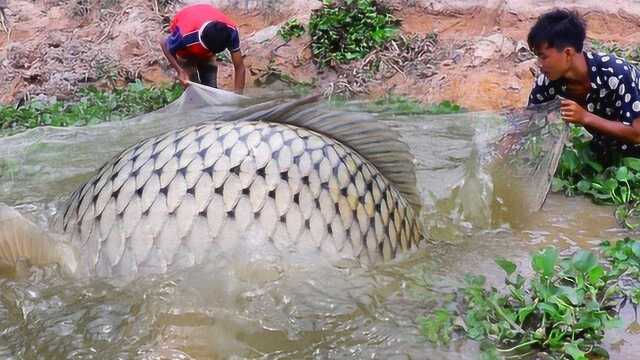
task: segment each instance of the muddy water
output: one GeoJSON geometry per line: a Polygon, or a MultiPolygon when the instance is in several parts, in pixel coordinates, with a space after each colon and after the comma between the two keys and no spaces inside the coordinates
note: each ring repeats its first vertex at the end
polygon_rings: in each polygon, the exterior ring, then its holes
{"type": "MultiPolygon", "coordinates": [[[[456,342],[450,348],[434,347],[426,343],[419,334],[415,319],[446,301],[447,295],[460,284],[465,273],[485,274],[496,286],[500,284],[501,272],[492,261],[497,255],[512,259],[526,270],[529,252],[550,244],[568,252],[579,247],[592,249],[603,239],[619,239],[627,234],[616,225],[611,208],[596,206],[583,199],[551,195],[540,212],[529,214],[523,211],[497,212],[491,205],[492,178],[476,170],[474,186],[460,191],[460,180],[469,176],[479,127],[471,118],[467,122],[430,119],[400,119],[391,123],[404,135],[419,159],[419,181],[427,209],[431,243],[425,250],[405,256],[392,263],[369,269],[335,267],[319,258],[282,257],[276,254],[242,253],[221,255],[216,262],[182,272],[141,278],[125,285],[112,281],[68,278],[55,267],[31,268],[0,278],[0,358],[147,359],[204,359],[235,358],[295,359],[302,358],[448,359],[478,359],[477,344],[470,342],[456,342]]],[[[59,180],[46,194],[30,197],[28,202],[1,200],[9,202],[44,226],[60,207],[62,198],[77,181],[75,173],[68,183],[59,180]]],[[[625,328],[607,335],[607,344],[613,359],[633,359],[640,351],[639,335],[625,328]]],[[[625,314],[627,327],[634,315],[628,308],[625,314]]]]}

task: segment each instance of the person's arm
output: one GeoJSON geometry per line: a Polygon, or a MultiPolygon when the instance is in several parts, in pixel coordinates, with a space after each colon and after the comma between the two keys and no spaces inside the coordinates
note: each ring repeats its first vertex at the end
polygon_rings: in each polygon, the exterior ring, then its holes
{"type": "Polygon", "coordinates": [[[176,70],[177,74],[177,79],[184,87],[188,86],[189,75],[179,64],[176,58],[168,48],[167,45],[167,39],[163,39],[160,43],[161,48],[165,56],[169,62],[172,67],[176,70]]]}
{"type": "MultiPolygon", "coordinates": [[[[533,86],[528,99],[527,107],[544,103],[555,99],[557,95],[554,87],[550,80],[542,74],[540,74],[535,78],[533,86]]],[[[498,158],[503,158],[513,150],[522,140],[522,134],[514,128],[511,132],[506,133],[499,141],[497,145],[497,154],[498,158]]]]}
{"type": "MultiPolygon", "coordinates": [[[[624,60],[611,55],[607,57],[602,57],[602,64],[597,64],[603,68],[604,77],[599,85],[599,90],[614,93],[611,103],[604,106],[606,110],[617,122],[595,115],[571,100],[562,100],[561,115],[565,121],[583,126],[588,130],[592,130],[598,133],[626,143],[640,144],[640,93],[639,84],[635,80],[640,80],[637,69],[624,60]]],[[[592,108],[594,103],[588,103],[586,108],[592,108]]]]}
{"type": "Polygon", "coordinates": [[[575,102],[570,100],[563,100],[561,107],[561,115],[564,120],[568,122],[584,126],[588,130],[593,130],[599,133],[616,139],[626,143],[640,144],[640,117],[633,120],[630,125],[622,122],[608,120],[591,113],[587,111],[575,102]]]}
{"type": "Polygon", "coordinates": [[[246,72],[244,63],[241,51],[231,52],[231,57],[234,67],[234,88],[237,93],[242,94],[245,86],[245,76],[246,72]]]}

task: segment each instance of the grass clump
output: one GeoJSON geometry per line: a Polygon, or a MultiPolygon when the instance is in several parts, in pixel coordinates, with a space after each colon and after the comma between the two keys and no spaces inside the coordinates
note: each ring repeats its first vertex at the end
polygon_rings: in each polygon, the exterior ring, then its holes
{"type": "Polygon", "coordinates": [[[83,125],[118,120],[131,116],[156,110],[168,104],[178,98],[182,92],[182,88],[178,85],[162,88],[146,87],[140,82],[134,82],[123,88],[110,91],[101,91],[91,87],[80,90],[78,94],[79,98],[78,102],[66,102],[58,101],[46,102],[34,101],[17,108],[10,106],[0,106],[0,129],[12,129],[13,132],[40,126],[62,126],[83,125]]]}
{"type": "Polygon", "coordinates": [[[590,148],[590,141],[585,130],[580,127],[572,127],[570,142],[563,151],[552,185],[552,191],[562,192],[568,196],[583,195],[590,197],[595,203],[607,205],[617,205],[615,213],[618,220],[630,229],[637,229],[640,225],[639,217],[640,213],[640,158],[626,157],[617,159],[610,165],[606,167],[598,161],[595,155],[590,148]]]}
{"type": "Polygon", "coordinates": [[[435,115],[459,113],[464,110],[457,104],[448,100],[435,104],[426,105],[419,101],[406,96],[396,95],[387,95],[369,104],[367,107],[368,111],[379,113],[391,113],[397,115],[415,115],[422,114],[435,115]]]}
{"type": "Polygon", "coordinates": [[[320,66],[334,66],[341,63],[345,63],[365,57],[372,50],[379,47],[394,36],[401,22],[392,16],[391,9],[377,0],[324,0],[321,8],[314,10],[310,18],[309,27],[311,39],[311,48],[314,59],[320,66]]]}
{"type": "Polygon", "coordinates": [[[293,76],[285,72],[276,65],[275,61],[271,61],[263,68],[252,70],[252,73],[255,77],[254,84],[259,87],[268,86],[278,82],[288,85],[288,89],[299,95],[305,95],[311,92],[311,91],[315,85],[314,81],[302,81],[297,79],[293,76]]]}
{"type": "Polygon", "coordinates": [[[305,27],[298,21],[300,20],[293,18],[295,19],[289,19],[278,31],[278,35],[286,42],[290,41],[293,38],[298,38],[302,36],[305,32],[305,27]]]}
{"type": "Polygon", "coordinates": [[[592,251],[580,250],[571,256],[560,256],[555,247],[548,247],[537,252],[531,257],[531,267],[533,274],[527,279],[517,271],[516,264],[504,258],[497,258],[495,263],[505,271],[505,288],[501,290],[487,286],[485,276],[466,275],[465,286],[458,291],[458,305],[455,310],[437,309],[430,315],[418,319],[423,335],[433,343],[448,344],[455,332],[467,338],[478,341],[488,357],[526,358],[543,351],[555,359],[585,360],[594,357],[608,358],[607,351],[600,346],[607,330],[620,326],[622,322],[615,310],[628,298],[638,294],[637,287],[624,292],[620,285],[623,276],[631,274],[629,268],[640,269],[640,243],[634,240],[627,239],[612,245],[606,242],[601,245],[606,261],[601,261],[592,251]]]}
{"type": "Polygon", "coordinates": [[[612,53],[619,57],[626,59],[629,63],[636,64],[640,64],[640,47],[620,47],[617,43],[611,42],[603,42],[596,40],[592,40],[591,45],[592,50],[597,52],[612,53]]]}

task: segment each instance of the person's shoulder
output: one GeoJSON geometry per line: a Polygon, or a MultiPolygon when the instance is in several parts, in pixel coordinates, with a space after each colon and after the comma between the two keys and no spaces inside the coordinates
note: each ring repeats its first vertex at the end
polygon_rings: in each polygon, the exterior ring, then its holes
{"type": "Polygon", "coordinates": [[[547,76],[542,73],[539,73],[539,74],[535,76],[535,87],[544,87],[542,88],[554,87],[558,84],[558,80],[550,80],[547,76]]]}
{"type": "Polygon", "coordinates": [[[599,66],[601,70],[605,70],[611,72],[627,72],[634,67],[626,58],[618,56],[614,53],[596,52],[587,52],[587,57],[594,62],[595,66],[599,66]]]}
{"type": "Polygon", "coordinates": [[[541,86],[548,85],[550,81],[544,74],[540,73],[535,78],[535,85],[537,86],[541,86]]]}

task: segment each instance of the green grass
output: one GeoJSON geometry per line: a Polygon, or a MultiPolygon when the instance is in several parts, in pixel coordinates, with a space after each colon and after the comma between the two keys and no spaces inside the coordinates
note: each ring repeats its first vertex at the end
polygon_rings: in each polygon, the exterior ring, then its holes
{"type": "Polygon", "coordinates": [[[417,100],[404,96],[403,95],[391,95],[387,95],[367,105],[366,107],[368,111],[379,113],[391,113],[397,115],[418,115],[420,114],[435,115],[459,113],[464,111],[461,106],[453,102],[446,100],[436,104],[425,104],[417,100]]]}
{"type": "Polygon", "coordinates": [[[596,40],[592,40],[591,45],[592,49],[597,52],[612,53],[616,54],[617,56],[625,59],[629,62],[633,64],[640,64],[640,47],[633,46],[629,47],[620,47],[617,43],[611,42],[603,42],[596,40]]]}
{"type": "Polygon", "coordinates": [[[78,92],[78,100],[71,102],[54,101],[49,103],[35,101],[16,108],[12,106],[0,106],[0,129],[9,129],[13,132],[19,131],[40,126],[66,126],[83,125],[118,120],[132,116],[156,110],[177,99],[183,91],[179,85],[159,88],[153,87],[145,87],[140,81],[128,85],[127,87],[110,91],[102,91],[92,87],[83,89],[78,92]]]}
{"type": "Polygon", "coordinates": [[[379,47],[394,36],[400,24],[399,20],[394,18],[389,7],[376,0],[324,0],[322,7],[312,12],[309,24],[309,31],[311,38],[311,48],[314,59],[320,66],[334,66],[341,63],[347,63],[354,60],[363,58],[374,49],[379,47]]]}
{"type": "Polygon", "coordinates": [[[640,241],[626,239],[614,243],[604,242],[600,245],[602,260],[594,252],[579,250],[571,256],[561,256],[554,247],[548,247],[533,254],[530,263],[532,275],[527,278],[520,274],[515,263],[503,258],[496,258],[495,263],[506,272],[504,289],[497,289],[488,285],[483,275],[466,275],[464,286],[457,291],[457,300],[418,319],[422,334],[432,343],[447,346],[456,335],[480,342],[486,358],[506,357],[511,358],[528,358],[540,352],[550,354],[553,359],[585,360],[595,357],[609,358],[607,352],[601,346],[606,330],[622,326],[622,321],[616,312],[629,298],[636,307],[640,298],[638,279],[640,272],[640,241]]]}

